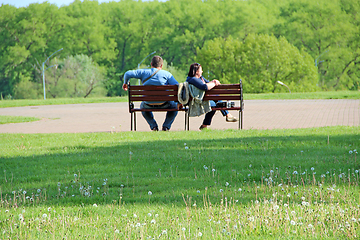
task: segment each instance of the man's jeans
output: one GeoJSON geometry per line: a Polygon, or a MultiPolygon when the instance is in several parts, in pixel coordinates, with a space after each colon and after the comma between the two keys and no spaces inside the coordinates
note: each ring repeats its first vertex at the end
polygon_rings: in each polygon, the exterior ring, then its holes
{"type": "MultiPolygon", "coordinates": [[[[172,109],[177,109],[177,105],[178,104],[173,101],[169,101],[162,105],[151,105],[147,104],[144,102],[141,103],[140,108],[151,109],[163,109],[167,108],[172,109]]],[[[178,111],[168,111],[166,115],[166,118],[163,124],[163,128],[167,128],[170,129],[173,122],[178,113],[178,111]]],[[[155,120],[152,112],[142,112],[142,114],[145,119],[149,125],[151,129],[158,128],[157,122],[155,120]]]]}

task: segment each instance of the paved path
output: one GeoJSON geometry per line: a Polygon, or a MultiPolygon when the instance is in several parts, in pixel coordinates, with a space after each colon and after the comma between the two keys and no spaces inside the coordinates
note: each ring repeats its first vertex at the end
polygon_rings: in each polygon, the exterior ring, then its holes
{"type": "MultiPolygon", "coordinates": [[[[23,116],[29,116],[41,118],[40,121],[26,123],[6,124],[0,125],[0,133],[66,133],[83,132],[130,131],[130,116],[127,103],[96,103],[92,104],[80,104],[58,105],[38,106],[24,107],[0,108],[0,115],[23,116]]],[[[245,100],[245,107],[243,129],[271,129],[304,128],[341,125],[346,126],[360,126],[360,99],[352,100],[332,100],[245,100]]],[[[211,129],[237,129],[237,123],[227,123],[221,113],[217,112],[213,119],[211,129]]],[[[184,112],[180,112],[173,124],[172,131],[179,131],[184,130],[184,112]]],[[[137,115],[137,131],[149,131],[149,127],[139,112],[137,115]]],[[[190,118],[190,130],[198,130],[204,116],[200,117],[190,118]]],[[[160,127],[165,117],[165,113],[154,113],[155,117],[160,127]]],[[[232,113],[236,116],[236,111],[232,113]]]]}

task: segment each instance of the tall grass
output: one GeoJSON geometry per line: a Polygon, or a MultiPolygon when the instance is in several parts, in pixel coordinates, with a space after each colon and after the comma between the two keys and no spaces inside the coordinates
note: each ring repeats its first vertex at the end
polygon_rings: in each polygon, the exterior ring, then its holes
{"type": "Polygon", "coordinates": [[[0,238],[70,238],[155,239],[162,238],[190,239],[201,238],[208,239],[319,238],[342,238],[355,239],[359,237],[360,209],[359,178],[360,165],[358,159],[360,127],[326,127],[324,128],[285,130],[236,130],[196,132],[131,132],[109,133],[53,134],[0,134],[1,162],[0,180],[1,200],[0,217],[4,229],[0,238]]]}

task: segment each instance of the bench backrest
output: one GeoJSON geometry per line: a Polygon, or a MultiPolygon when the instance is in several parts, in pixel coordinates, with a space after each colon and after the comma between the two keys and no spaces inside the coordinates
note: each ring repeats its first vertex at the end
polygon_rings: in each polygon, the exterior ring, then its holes
{"type": "MultiPolygon", "coordinates": [[[[144,86],[129,86],[129,91],[128,95],[129,101],[129,110],[134,108],[133,102],[146,101],[178,101],[178,85],[173,85],[151,86],[150,85],[144,86]]],[[[242,86],[242,80],[237,84],[224,84],[217,86],[210,90],[206,92],[203,100],[224,100],[222,101],[239,100],[242,106],[243,97],[242,86]]]]}

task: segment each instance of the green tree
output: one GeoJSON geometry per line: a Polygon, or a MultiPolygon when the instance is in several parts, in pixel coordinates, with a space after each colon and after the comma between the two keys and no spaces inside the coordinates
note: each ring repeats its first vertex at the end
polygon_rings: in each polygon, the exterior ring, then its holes
{"type": "Polygon", "coordinates": [[[104,67],[101,67],[92,60],[92,58],[86,55],[80,54],[81,55],[70,56],[64,59],[59,59],[55,58],[50,62],[53,65],[58,67],[50,68],[46,76],[46,87],[47,95],[53,98],[64,97],[82,97],[87,98],[90,94],[103,96],[106,94],[105,89],[103,84],[105,80],[105,72],[104,67]]]}
{"type": "Polygon", "coordinates": [[[242,79],[244,86],[244,91],[251,93],[280,92],[288,91],[278,84],[277,81],[285,83],[294,92],[313,91],[317,90],[316,84],[318,77],[315,66],[313,64],[313,59],[306,53],[289,44],[285,38],[276,39],[276,37],[263,34],[249,34],[243,41],[231,38],[225,39],[220,38],[209,41],[205,44],[204,48],[198,51],[198,56],[196,60],[203,65],[204,72],[204,76],[210,79],[215,78],[219,79],[223,83],[235,83],[242,79]]]}
{"type": "Polygon", "coordinates": [[[300,49],[304,47],[309,54],[315,59],[315,65],[317,66],[320,77],[319,85],[324,89],[340,89],[349,88],[352,84],[348,74],[354,70],[355,64],[352,63],[358,62],[359,52],[359,39],[354,36],[358,35],[359,29],[351,20],[358,13],[347,14],[344,8],[350,8],[354,7],[358,9],[358,2],[349,0],[344,0],[342,5],[340,0],[331,1],[323,0],[316,1],[306,0],[289,0],[281,8],[280,16],[282,23],[277,25],[274,29],[276,36],[284,36],[288,41],[296,46],[300,49]]]}

